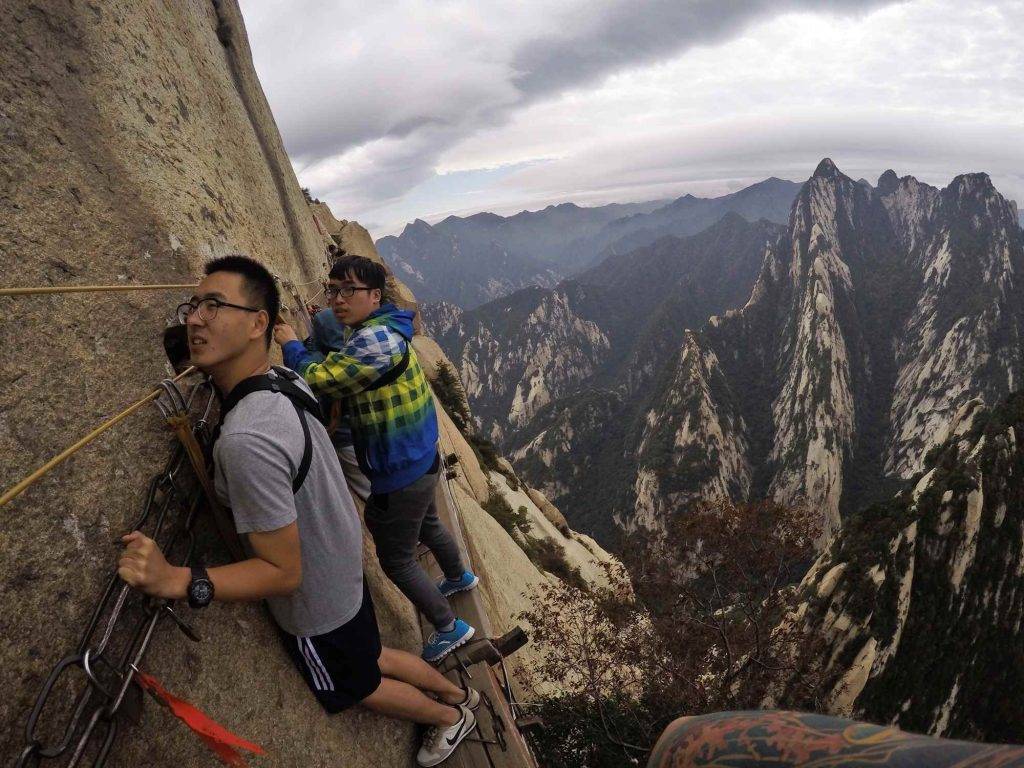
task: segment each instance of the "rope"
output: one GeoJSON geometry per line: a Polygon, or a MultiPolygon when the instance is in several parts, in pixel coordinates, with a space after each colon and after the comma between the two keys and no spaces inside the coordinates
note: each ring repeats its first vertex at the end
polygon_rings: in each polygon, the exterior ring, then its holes
{"type": "Polygon", "coordinates": [[[43,287],[30,287],[0,288],[0,296],[13,296],[66,293],[91,292],[131,291],[136,290],[162,290],[195,288],[197,284],[192,284],[116,285],[53,286],[43,287]]]}
{"type": "Polygon", "coordinates": [[[323,284],[324,281],[321,277],[307,282],[297,283],[289,279],[283,277],[273,272],[272,276],[285,287],[298,287],[310,285],[316,283],[323,284]]]}
{"type": "MultiPolygon", "coordinates": [[[[97,428],[68,448],[50,460],[6,491],[0,498],[0,507],[2,507],[19,495],[48,472],[115,425],[150,402],[157,399],[164,390],[158,388],[145,397],[109,419],[97,428]]],[[[190,367],[171,380],[177,382],[196,370],[196,367],[190,367]]]]}

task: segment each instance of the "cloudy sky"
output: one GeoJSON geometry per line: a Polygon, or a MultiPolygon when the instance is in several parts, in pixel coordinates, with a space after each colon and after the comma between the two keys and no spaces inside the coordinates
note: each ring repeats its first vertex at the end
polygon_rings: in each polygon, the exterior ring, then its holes
{"type": "Polygon", "coordinates": [[[846,174],[873,180],[888,167],[941,186],[959,172],[986,170],[1003,193],[1024,203],[1024,57],[1018,31],[1024,28],[1024,0],[518,0],[385,0],[372,4],[347,0],[241,0],[257,69],[300,181],[342,217],[361,221],[377,237],[399,231],[406,222],[488,210],[504,214],[566,201],[588,204],[723,194],[772,175],[803,181],[823,156],[831,156],[846,174]]]}

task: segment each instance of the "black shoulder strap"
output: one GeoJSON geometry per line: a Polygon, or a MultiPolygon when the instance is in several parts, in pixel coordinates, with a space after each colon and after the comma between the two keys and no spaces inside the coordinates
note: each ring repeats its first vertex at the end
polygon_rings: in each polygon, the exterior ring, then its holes
{"type": "Polygon", "coordinates": [[[279,377],[272,377],[266,374],[245,379],[236,386],[222,402],[219,421],[215,433],[215,440],[219,435],[221,426],[228,413],[247,395],[260,391],[272,391],[286,396],[295,409],[303,429],[304,443],[303,455],[295,478],[292,485],[293,493],[297,493],[305,479],[311,464],[312,456],[312,441],[306,413],[310,413],[323,423],[324,417],[322,409],[318,401],[295,383],[299,375],[288,369],[274,366],[273,370],[277,373],[279,377]]]}
{"type": "Polygon", "coordinates": [[[303,430],[304,444],[303,455],[296,475],[292,484],[293,495],[297,493],[301,487],[308,473],[311,464],[312,454],[312,444],[311,435],[304,408],[292,399],[292,404],[295,409],[300,421],[303,430]]]}
{"type": "Polygon", "coordinates": [[[406,348],[402,358],[399,363],[390,369],[370,385],[366,387],[363,391],[372,391],[386,386],[396,381],[407,369],[410,361],[411,347],[411,339],[401,332],[393,328],[388,328],[403,338],[406,343],[406,348]]]}

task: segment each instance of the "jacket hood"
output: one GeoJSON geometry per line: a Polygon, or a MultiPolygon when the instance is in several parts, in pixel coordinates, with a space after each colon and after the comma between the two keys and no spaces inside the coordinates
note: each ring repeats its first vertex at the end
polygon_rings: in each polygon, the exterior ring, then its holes
{"type": "Polygon", "coordinates": [[[413,322],[416,311],[400,309],[393,304],[388,303],[383,305],[369,316],[362,324],[367,325],[384,325],[410,339],[414,335],[413,322]]]}

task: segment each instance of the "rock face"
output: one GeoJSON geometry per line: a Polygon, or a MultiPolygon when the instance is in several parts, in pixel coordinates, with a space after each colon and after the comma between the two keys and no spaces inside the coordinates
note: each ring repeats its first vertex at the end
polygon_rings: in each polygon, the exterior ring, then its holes
{"type": "Polygon", "coordinates": [[[341,220],[336,219],[328,205],[320,201],[317,201],[309,205],[319,232],[330,236],[334,243],[348,254],[364,256],[379,261],[380,257],[371,236],[367,230],[355,221],[341,220]]]}
{"type": "Polygon", "coordinates": [[[1000,196],[984,173],[959,176],[943,191],[888,172],[875,188],[852,181],[825,159],[797,197],[787,234],[768,249],[760,277],[745,308],[710,320],[698,348],[722,361],[723,375],[716,385],[685,378],[681,396],[709,400],[706,427],[696,430],[696,443],[716,438],[723,413],[735,429],[731,443],[749,446],[740,462],[728,452],[709,454],[696,472],[731,479],[734,488],[743,489],[755,466],[751,493],[821,509],[826,534],[838,529],[843,511],[880,497],[888,487],[879,478],[906,479],[919,470],[928,448],[944,441],[957,410],[976,397],[991,405],[1012,390],[1021,373],[1020,335],[1024,312],[1018,275],[1024,264],[1024,245],[1013,205],[1000,196]]]}
{"type": "MultiPolygon", "coordinates": [[[[241,16],[234,0],[154,4],[113,0],[104,3],[44,4],[15,0],[0,18],[0,257],[7,286],[193,282],[208,258],[235,251],[251,254],[297,285],[321,279],[328,234],[319,230],[298,186],[252,66],[241,16]]],[[[138,517],[146,483],[165,463],[174,443],[153,408],[130,417],[1,510],[0,655],[6,686],[0,710],[5,761],[21,751],[25,720],[45,677],[56,662],[75,647],[119,548],[113,542],[138,517]]],[[[7,488],[171,374],[161,346],[162,333],[188,291],[71,294],[0,300],[4,314],[0,337],[5,356],[0,377],[0,487],[7,488]]],[[[260,743],[280,765],[411,766],[415,737],[414,727],[358,710],[328,719],[294,672],[261,606],[214,604],[201,614],[181,609],[207,640],[192,646],[165,621],[159,627],[143,668],[236,733],[260,743]]],[[[200,742],[166,712],[149,704],[137,726],[124,725],[108,765],[209,765],[211,758],[200,742]]],[[[384,643],[414,650],[421,641],[411,607],[379,572],[369,546],[363,547],[384,643]]],[[[227,557],[205,518],[196,533],[199,556],[210,565],[227,557]]],[[[343,246],[356,253],[370,241],[364,230],[349,221],[340,228],[343,246]]],[[[521,594],[525,585],[492,576],[496,605],[521,594]]],[[[489,574],[500,573],[502,563],[483,564],[489,574]]]]}
{"type": "Polygon", "coordinates": [[[948,440],[930,452],[909,488],[892,499],[853,515],[804,579],[794,619],[827,642],[822,658],[830,710],[933,735],[1019,743],[1023,711],[1017,692],[1023,683],[1018,651],[1024,604],[1021,563],[1024,540],[1024,456],[1019,440],[1024,424],[1024,397],[1019,392],[989,412],[976,401],[964,405],[950,421],[948,440]]]}
{"type": "Polygon", "coordinates": [[[724,384],[721,366],[715,352],[702,348],[693,332],[687,332],[674,369],[674,374],[658,407],[647,412],[637,453],[641,460],[636,478],[636,514],[621,521],[627,532],[638,525],[653,529],[674,510],[692,500],[710,498],[746,498],[750,492],[753,470],[749,462],[749,449],[743,417],[731,403],[719,403],[714,393],[721,391],[724,384]]]}
{"type": "Polygon", "coordinates": [[[487,433],[512,455],[525,480],[545,493],[567,516],[572,526],[611,541],[614,535],[610,509],[632,510],[634,456],[641,442],[650,453],[662,451],[664,440],[646,437],[650,399],[665,386],[667,359],[683,348],[686,327],[698,327],[710,315],[744,304],[761,266],[766,244],[778,236],[782,228],[767,222],[751,224],[737,214],[728,214],[705,232],[688,238],[667,237],[624,256],[614,256],[552,290],[528,289],[466,313],[450,304],[426,304],[425,321],[454,361],[467,388],[472,406],[487,433]]]}
{"type": "MultiPolygon", "coordinates": [[[[590,537],[572,531],[559,511],[538,491],[524,484],[512,473],[506,461],[500,459],[504,472],[488,471],[481,466],[473,449],[445,411],[439,409],[439,422],[442,450],[456,454],[456,476],[449,484],[452,502],[457,509],[481,583],[495,632],[504,633],[520,623],[519,614],[532,608],[532,596],[542,584],[561,577],[545,570],[531,559],[528,537],[543,540],[562,557],[565,570],[576,572],[583,582],[602,585],[607,581],[603,565],[617,562],[590,537]],[[504,499],[511,509],[520,511],[524,517],[526,530],[511,536],[486,509],[496,496],[504,499]]],[[[519,680],[526,681],[533,693],[554,693],[550,683],[535,674],[540,650],[528,644],[507,662],[519,680]]],[[[428,376],[435,377],[438,363],[451,364],[432,339],[418,337],[414,343],[428,376]]]]}
{"type": "MultiPolygon", "coordinates": [[[[67,4],[12,3],[0,19],[0,220],[0,262],[8,284],[190,283],[208,258],[230,252],[248,252],[269,264],[283,278],[302,283],[318,277],[325,245],[306,206],[250,62],[244,27],[234,1],[165,4],[122,2],[67,4]]],[[[170,454],[172,440],[150,407],[121,424],[2,510],[4,561],[0,655],[8,684],[0,709],[5,760],[20,750],[23,723],[48,671],[76,643],[118,549],[111,542],[138,516],[145,485],[170,454]]],[[[0,382],[0,484],[7,487],[168,376],[160,336],[185,292],[74,294],[3,300],[5,320],[0,329],[5,358],[0,382]]],[[[194,647],[166,624],[161,625],[144,668],[229,728],[260,743],[283,763],[374,765],[411,763],[413,728],[363,713],[327,720],[292,670],[262,609],[255,605],[216,605],[191,618],[207,641],[194,647]],[[316,743],[319,755],[312,763],[307,758],[308,745],[316,743]]],[[[196,765],[209,765],[210,755],[199,741],[158,707],[146,706],[140,726],[122,731],[111,764],[196,765]]],[[[418,640],[411,611],[376,572],[369,571],[387,643],[414,648],[418,640]]],[[[200,530],[201,551],[209,563],[225,557],[210,529],[200,530]]]]}

